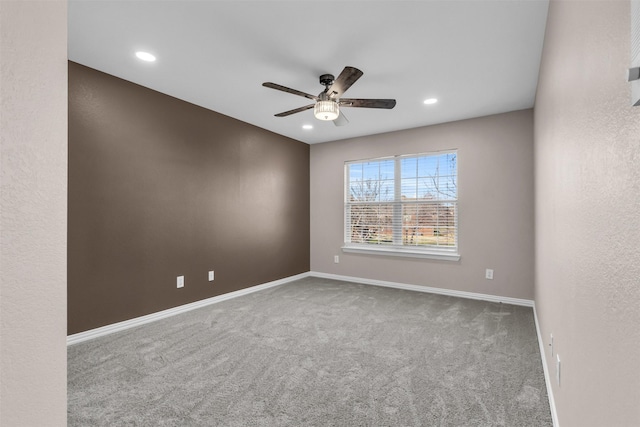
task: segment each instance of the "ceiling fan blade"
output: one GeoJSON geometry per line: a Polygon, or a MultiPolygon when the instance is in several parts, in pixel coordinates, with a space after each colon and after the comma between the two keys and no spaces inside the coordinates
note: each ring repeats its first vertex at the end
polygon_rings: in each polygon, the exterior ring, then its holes
{"type": "Polygon", "coordinates": [[[363,99],[345,98],[341,98],[339,104],[342,107],[353,107],[370,108],[374,108],[391,109],[395,107],[396,103],[396,99],[363,99]]]}
{"type": "Polygon", "coordinates": [[[343,126],[348,124],[350,122],[349,121],[346,117],[342,111],[340,111],[339,115],[333,122],[335,126],[343,126]]]}
{"type": "Polygon", "coordinates": [[[340,74],[335,80],[331,87],[327,91],[328,95],[334,98],[339,98],[363,75],[362,71],[354,67],[346,66],[340,74]]]}
{"type": "Polygon", "coordinates": [[[261,84],[265,87],[297,95],[310,99],[315,100],[319,100],[317,96],[306,93],[280,85],[274,83],[268,82],[261,84]]]}
{"type": "Polygon", "coordinates": [[[277,117],[283,117],[310,109],[314,108],[315,104],[311,104],[306,106],[301,107],[291,110],[276,114],[274,115],[277,117]]]}

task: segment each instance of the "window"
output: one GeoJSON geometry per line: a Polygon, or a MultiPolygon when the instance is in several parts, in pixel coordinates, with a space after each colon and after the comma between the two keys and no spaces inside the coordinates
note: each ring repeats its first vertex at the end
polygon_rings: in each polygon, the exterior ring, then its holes
{"type": "Polygon", "coordinates": [[[457,151],[447,151],[426,154],[408,155],[349,162],[345,162],[345,243],[343,250],[349,252],[382,253],[389,255],[414,256],[458,260],[457,179],[457,151]]]}

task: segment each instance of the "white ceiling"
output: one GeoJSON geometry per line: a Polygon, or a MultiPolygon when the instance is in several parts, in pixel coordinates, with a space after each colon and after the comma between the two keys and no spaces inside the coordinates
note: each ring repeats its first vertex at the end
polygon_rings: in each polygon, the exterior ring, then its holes
{"type": "Polygon", "coordinates": [[[533,107],[549,0],[397,1],[267,1],[118,1],[70,0],[68,59],[309,144],[417,127],[533,107]],[[341,127],[314,119],[312,109],[279,119],[274,114],[309,104],[309,99],[263,87],[262,83],[268,81],[316,95],[323,90],[317,79],[323,73],[338,75],[346,65],[360,68],[365,74],[347,91],[346,98],[396,98],[397,106],[392,110],[342,108],[350,123],[341,127]],[[138,50],[150,51],[159,59],[154,63],[143,63],[133,55],[138,50]],[[430,107],[422,102],[432,96],[440,100],[430,107]],[[302,130],[303,124],[313,124],[313,130],[302,130]]]}

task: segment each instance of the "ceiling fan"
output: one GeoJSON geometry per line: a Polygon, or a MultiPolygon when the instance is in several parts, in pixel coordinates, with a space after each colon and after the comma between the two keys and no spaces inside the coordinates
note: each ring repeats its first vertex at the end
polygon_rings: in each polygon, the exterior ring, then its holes
{"type": "Polygon", "coordinates": [[[340,107],[375,108],[387,109],[391,109],[395,107],[396,103],[396,99],[372,99],[342,98],[342,95],[363,75],[362,71],[354,67],[346,66],[336,79],[332,74],[324,74],[319,77],[320,84],[324,85],[325,89],[317,96],[303,92],[270,82],[266,82],[261,85],[266,87],[301,96],[315,101],[315,103],[277,114],[274,115],[277,117],[283,117],[310,109],[314,108],[314,115],[317,119],[327,121],[333,121],[336,126],[341,126],[347,124],[348,120],[340,110],[340,107]]]}

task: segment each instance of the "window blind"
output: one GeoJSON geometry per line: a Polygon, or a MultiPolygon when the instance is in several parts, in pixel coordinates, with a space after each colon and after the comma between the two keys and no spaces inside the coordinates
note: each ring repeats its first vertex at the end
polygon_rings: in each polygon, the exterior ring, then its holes
{"type": "Polygon", "coordinates": [[[457,252],[458,231],[457,208],[458,203],[457,176],[457,151],[398,156],[349,162],[345,162],[345,245],[364,247],[373,245],[394,248],[412,248],[418,250],[435,250],[457,252]]]}

